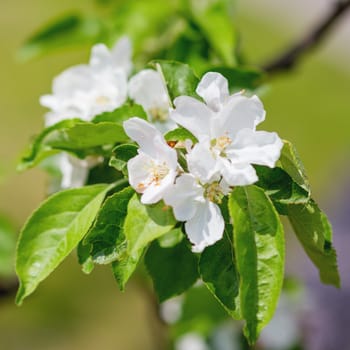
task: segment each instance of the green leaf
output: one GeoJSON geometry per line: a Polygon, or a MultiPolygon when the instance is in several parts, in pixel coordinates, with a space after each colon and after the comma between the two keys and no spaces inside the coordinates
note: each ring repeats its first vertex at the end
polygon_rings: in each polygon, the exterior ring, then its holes
{"type": "Polygon", "coordinates": [[[97,18],[84,18],[79,14],[72,14],[64,15],[57,19],[46,25],[24,43],[19,52],[19,57],[24,60],[28,60],[46,53],[51,50],[58,49],[70,46],[76,47],[77,44],[82,45],[86,44],[91,45],[96,42],[103,32],[102,24],[97,18]]]}
{"type": "Polygon", "coordinates": [[[171,209],[160,202],[154,205],[143,205],[140,200],[137,194],[133,195],[128,204],[127,215],[124,222],[124,233],[127,244],[126,253],[119,257],[117,261],[113,262],[112,266],[113,272],[121,290],[124,290],[126,282],[127,282],[134,271],[144,251],[148,244],[171,230],[176,222],[173,216],[171,209]]]}
{"type": "Polygon", "coordinates": [[[132,144],[121,144],[123,145],[119,145],[113,150],[114,154],[110,159],[109,165],[115,168],[119,171],[120,171],[126,176],[128,176],[127,163],[131,158],[135,157],[138,153],[138,148],[136,145],[132,144]]]}
{"type": "Polygon", "coordinates": [[[339,287],[340,287],[340,279],[337,266],[337,260],[336,253],[332,245],[332,231],[331,226],[326,216],[312,199],[308,204],[300,205],[292,205],[288,206],[288,217],[297,236],[307,254],[319,271],[321,282],[339,287]]]}
{"type": "Polygon", "coordinates": [[[145,205],[141,203],[139,197],[135,194],[131,199],[128,206],[128,211],[124,226],[125,235],[128,243],[128,252],[132,254],[144,249],[151,241],[160,237],[171,230],[176,223],[176,221],[172,213],[172,209],[168,207],[162,202],[152,205],[145,205]]]}
{"type": "Polygon", "coordinates": [[[311,191],[308,179],[306,174],[305,169],[295,148],[289,141],[284,140],[284,145],[281,152],[281,156],[279,161],[282,167],[291,177],[297,184],[310,194],[311,194],[311,191]]]}
{"type": "Polygon", "coordinates": [[[232,66],[236,63],[235,55],[236,39],[236,31],[235,31],[231,14],[232,4],[231,0],[216,0],[204,2],[203,1],[191,0],[192,6],[192,15],[194,20],[201,29],[204,35],[211,45],[211,46],[225,65],[232,66]]]}
{"type": "Polygon", "coordinates": [[[159,60],[157,61],[152,61],[150,64],[159,71],[162,75],[166,84],[171,101],[172,101],[177,97],[182,95],[189,96],[198,97],[195,91],[198,84],[199,80],[191,68],[186,64],[174,61],[159,60]]]}
{"type": "Polygon", "coordinates": [[[35,139],[30,150],[27,155],[23,157],[18,169],[23,170],[34,166],[47,157],[61,151],[65,151],[73,153],[79,157],[83,158],[90,153],[95,154],[104,153],[102,147],[106,145],[113,145],[118,142],[126,142],[128,138],[122,126],[112,122],[91,123],[82,121],[77,119],[63,121],[43,130],[41,134],[35,139]]]}
{"type": "Polygon", "coordinates": [[[270,321],[275,311],[283,283],[284,263],[284,237],[283,228],[277,213],[271,202],[262,189],[253,185],[244,187],[236,187],[231,194],[229,200],[229,209],[234,225],[234,245],[238,272],[240,277],[240,299],[241,315],[246,321],[244,332],[250,344],[254,343],[263,327],[270,321]]]}
{"type": "Polygon", "coordinates": [[[92,122],[96,123],[105,122],[113,122],[122,125],[122,123],[132,117],[136,116],[142,119],[147,120],[147,115],[142,106],[137,104],[132,104],[128,102],[111,112],[105,112],[100,114],[93,118],[92,122]]]}
{"type": "Polygon", "coordinates": [[[306,204],[309,200],[309,193],[306,191],[295,182],[293,180],[284,170],[278,167],[272,169],[267,167],[261,166],[255,166],[255,167],[259,180],[255,185],[256,185],[264,189],[266,194],[269,195],[280,214],[286,215],[287,213],[286,205],[293,204],[306,204]]]}
{"type": "Polygon", "coordinates": [[[94,267],[94,263],[90,254],[91,253],[92,245],[90,244],[83,244],[83,241],[80,241],[78,245],[77,250],[78,261],[81,266],[82,266],[82,270],[85,274],[89,274],[93,271],[94,267]]]}
{"type": "Polygon", "coordinates": [[[190,140],[194,143],[197,143],[198,141],[196,137],[190,132],[186,129],[182,127],[179,127],[175,129],[167,132],[164,136],[165,140],[168,141],[176,141],[174,142],[190,140]]]}
{"type": "Polygon", "coordinates": [[[145,257],[145,265],[153,281],[155,290],[160,302],[162,302],[174,296],[181,294],[191,287],[195,283],[198,278],[198,263],[197,258],[191,251],[186,240],[182,240],[180,243],[172,247],[166,248],[162,248],[157,241],[153,242],[147,251],[145,257]]]}
{"type": "Polygon", "coordinates": [[[39,283],[47,277],[65,258],[78,244],[87,232],[96,216],[97,213],[106,194],[111,187],[107,185],[101,185],[88,186],[77,189],[71,189],[56,193],[50,197],[34,212],[25,225],[21,232],[17,248],[16,267],[16,271],[20,281],[20,287],[17,294],[16,303],[21,304],[24,298],[31,294],[35,290],[39,283]]]}
{"type": "Polygon", "coordinates": [[[15,256],[16,239],[15,230],[12,225],[8,220],[1,216],[0,217],[0,278],[5,278],[13,276],[15,272],[14,270],[15,256]]]}
{"type": "Polygon", "coordinates": [[[214,67],[207,68],[205,72],[217,72],[222,74],[228,80],[230,91],[236,91],[242,89],[254,90],[263,84],[265,77],[264,73],[262,71],[255,69],[246,68],[214,67]]]}
{"type": "Polygon", "coordinates": [[[158,240],[160,247],[165,248],[170,248],[178,244],[182,241],[184,237],[184,233],[183,233],[181,228],[175,228],[165,234],[159,238],[158,239],[158,240]]]}
{"type": "Polygon", "coordinates": [[[127,207],[130,199],[135,192],[132,188],[128,187],[108,197],[105,201],[98,214],[94,224],[84,239],[84,244],[91,245],[90,255],[95,263],[102,264],[107,264],[119,258],[126,251],[126,241],[123,230],[124,221],[127,214],[127,207]]]}
{"type": "Polygon", "coordinates": [[[229,238],[227,232],[225,232],[224,238],[212,246],[206,248],[201,255],[199,266],[200,274],[203,281],[211,292],[231,316],[237,319],[240,319],[239,302],[239,276],[236,265],[234,251],[232,243],[229,238]]]}

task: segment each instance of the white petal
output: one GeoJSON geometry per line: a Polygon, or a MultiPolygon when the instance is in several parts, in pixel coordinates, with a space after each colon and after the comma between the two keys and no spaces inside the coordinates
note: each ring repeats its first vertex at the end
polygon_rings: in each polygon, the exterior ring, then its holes
{"type": "Polygon", "coordinates": [[[210,135],[210,121],[214,113],[203,103],[194,98],[186,96],[179,96],[174,101],[175,109],[171,111],[170,116],[175,122],[189,130],[190,132],[200,140],[211,138],[210,135]]]}
{"type": "Polygon", "coordinates": [[[131,42],[129,38],[125,36],[122,36],[114,46],[111,51],[113,63],[118,64],[116,65],[120,68],[128,75],[131,73],[132,67],[132,63],[131,59],[132,53],[132,46],[131,42]]]}
{"type": "Polygon", "coordinates": [[[129,137],[138,143],[141,151],[147,154],[154,159],[160,161],[164,161],[168,164],[171,169],[175,169],[177,165],[177,155],[175,150],[168,146],[164,139],[162,134],[152,125],[144,120],[136,117],[133,117],[124,122],[123,124],[125,131],[129,137]]]}
{"type": "Polygon", "coordinates": [[[210,145],[209,142],[200,142],[195,145],[191,151],[187,156],[187,160],[188,168],[191,174],[193,174],[196,178],[200,179],[202,183],[207,183],[218,179],[219,177],[217,164],[217,160],[214,158],[213,153],[210,149],[210,145]]]}
{"type": "Polygon", "coordinates": [[[61,153],[59,160],[59,166],[62,173],[61,186],[63,188],[76,188],[84,186],[86,182],[88,175],[89,169],[87,165],[84,161],[79,162],[78,160],[74,161],[72,157],[65,153],[61,153]]]}
{"type": "Polygon", "coordinates": [[[91,55],[89,65],[93,68],[97,70],[103,69],[107,67],[105,66],[110,66],[111,62],[111,54],[108,48],[105,44],[100,43],[93,46],[91,50],[91,55]]]}
{"type": "Polygon", "coordinates": [[[219,137],[225,134],[231,138],[234,139],[239,131],[246,128],[255,130],[256,126],[265,119],[265,111],[262,103],[258,97],[256,96],[249,98],[240,94],[235,94],[230,97],[221,111],[212,122],[213,137],[219,137]]]}
{"type": "Polygon", "coordinates": [[[192,218],[195,214],[198,201],[204,200],[203,195],[203,188],[198,184],[196,180],[191,174],[185,174],[176,179],[175,185],[171,187],[164,197],[165,204],[172,206],[174,213],[175,218],[180,221],[185,221],[192,218]]]}
{"type": "Polygon", "coordinates": [[[250,129],[243,129],[238,133],[236,138],[227,153],[228,156],[233,163],[240,163],[264,165],[266,166],[273,167],[279,158],[283,143],[276,133],[263,131],[254,131],[250,129]]]}
{"type": "Polygon", "coordinates": [[[205,203],[201,203],[197,205],[197,210],[195,216],[191,219],[186,222],[185,226],[185,230],[189,239],[194,245],[191,249],[195,252],[200,252],[204,250],[204,248],[213,244],[222,238],[224,230],[224,220],[221,213],[220,208],[215,204],[211,202],[207,201],[205,203]]]}
{"type": "Polygon", "coordinates": [[[216,112],[220,110],[225,102],[229,95],[228,82],[226,78],[220,74],[215,72],[207,72],[202,78],[198,85],[196,91],[199,96],[201,96],[209,107],[216,112]]]}
{"type": "Polygon", "coordinates": [[[143,193],[143,194],[141,198],[141,202],[144,204],[152,204],[156,203],[162,199],[163,199],[169,189],[173,186],[175,179],[176,173],[175,171],[171,171],[165,178],[161,180],[159,184],[153,184],[146,189],[143,193]]]}
{"type": "Polygon", "coordinates": [[[127,165],[130,185],[139,193],[143,193],[146,188],[140,185],[140,184],[148,182],[150,174],[149,170],[152,166],[153,162],[152,158],[146,154],[141,151],[138,155],[128,161],[127,165]]]}
{"type": "MultiPolygon", "coordinates": [[[[221,174],[223,177],[224,182],[231,186],[244,186],[249,185],[255,183],[258,179],[255,169],[249,164],[233,164],[227,159],[222,158],[221,161],[221,174]]],[[[223,183],[223,187],[225,187],[224,185],[223,183]]]]}

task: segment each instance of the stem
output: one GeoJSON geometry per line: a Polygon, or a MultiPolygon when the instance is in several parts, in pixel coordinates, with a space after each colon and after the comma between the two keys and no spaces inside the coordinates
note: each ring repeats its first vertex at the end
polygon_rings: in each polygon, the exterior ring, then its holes
{"type": "Polygon", "coordinates": [[[335,2],[333,8],[327,16],[314,28],[303,38],[300,41],[293,45],[281,54],[262,66],[263,70],[271,74],[278,73],[282,71],[292,70],[302,57],[321,43],[330,31],[338,21],[346,12],[346,10],[350,9],[350,0],[339,1],[335,2]]]}

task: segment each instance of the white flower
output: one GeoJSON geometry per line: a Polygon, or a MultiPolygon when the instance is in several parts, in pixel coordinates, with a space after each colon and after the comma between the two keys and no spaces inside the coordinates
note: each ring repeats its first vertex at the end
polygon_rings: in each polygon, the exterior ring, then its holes
{"type": "Polygon", "coordinates": [[[216,182],[202,184],[191,174],[184,174],[176,179],[176,183],[166,193],[164,197],[165,203],[173,207],[174,215],[177,220],[181,221],[185,221],[185,231],[190,241],[193,245],[192,250],[195,252],[201,252],[206,247],[213,244],[222,238],[224,227],[224,221],[219,206],[216,204],[221,202],[222,196],[228,193],[228,188],[224,183],[216,182]]]}
{"type": "Polygon", "coordinates": [[[227,80],[221,74],[210,72],[203,76],[196,90],[197,94],[202,97],[205,103],[201,102],[194,98],[186,96],[181,96],[175,99],[174,103],[176,108],[172,111],[170,116],[173,120],[193,133],[199,141],[190,153],[188,159],[190,170],[193,163],[197,163],[192,173],[202,181],[216,181],[222,177],[231,186],[242,186],[252,184],[258,180],[253,164],[263,165],[273,167],[279,158],[283,143],[275,132],[256,131],[256,126],[266,118],[262,103],[256,95],[250,98],[244,96],[240,93],[229,96],[227,80]]]}
{"type": "Polygon", "coordinates": [[[54,94],[50,95],[45,95],[40,98],[40,103],[51,110],[46,116],[46,126],[49,126],[62,120],[74,118],[78,118],[89,121],[95,116],[103,112],[111,111],[122,105],[126,101],[127,95],[127,77],[131,69],[131,46],[128,38],[122,38],[114,47],[110,52],[104,44],[98,44],[93,46],[89,65],[85,64],[74,66],[66,70],[54,79],[52,89],[54,94]]]}
{"type": "Polygon", "coordinates": [[[168,146],[161,133],[151,124],[137,117],[133,117],[123,123],[125,131],[130,138],[137,142],[139,146],[138,155],[128,161],[128,165],[129,183],[137,192],[142,193],[141,202],[145,204],[150,204],[155,203],[162,199],[169,188],[173,185],[177,172],[177,155],[175,150],[168,146]]]}
{"type": "Polygon", "coordinates": [[[160,131],[165,132],[170,130],[176,127],[176,125],[169,117],[170,102],[167,90],[160,73],[151,69],[145,69],[133,76],[129,81],[129,95],[133,100],[144,108],[148,116],[150,122],[152,122],[160,131]]]}

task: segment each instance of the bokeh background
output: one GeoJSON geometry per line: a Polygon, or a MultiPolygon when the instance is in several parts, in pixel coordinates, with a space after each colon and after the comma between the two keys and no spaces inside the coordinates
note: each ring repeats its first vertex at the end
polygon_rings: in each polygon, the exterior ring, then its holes
{"type": "MultiPolygon", "coordinates": [[[[317,274],[292,236],[288,237],[288,274],[305,280],[308,287],[303,300],[306,312],[303,321],[314,333],[313,337],[306,336],[308,349],[350,349],[350,342],[346,330],[350,323],[350,260],[347,255],[350,245],[349,231],[350,197],[350,136],[350,14],[344,17],[322,45],[307,57],[293,71],[276,76],[262,92],[261,97],[267,111],[267,119],[263,129],[277,131],[281,137],[290,140],[296,145],[308,172],[313,189],[313,196],[328,213],[334,228],[334,240],[338,253],[343,286],[341,291],[320,285],[317,274]]],[[[0,299],[0,349],[52,350],[88,349],[153,350],[159,348],[159,337],[164,331],[156,318],[149,294],[138,280],[131,281],[125,293],[120,293],[108,268],[98,268],[89,276],[82,275],[75,258],[74,254],[19,308],[15,306],[13,295],[0,299]]],[[[15,170],[16,161],[32,136],[42,128],[44,110],[38,103],[39,96],[50,91],[52,78],[68,66],[88,61],[89,48],[57,52],[25,63],[19,61],[16,55],[22,42],[40,26],[57,15],[73,10],[94,11],[93,1],[83,0],[0,0],[0,103],[1,109],[0,144],[0,212],[10,218],[16,228],[20,227],[31,212],[45,196],[45,175],[37,169],[18,175],[15,170]]],[[[252,64],[263,64],[304,34],[328,12],[332,1],[320,0],[308,1],[246,0],[237,2],[237,26],[240,32],[242,49],[252,64]]]]}

